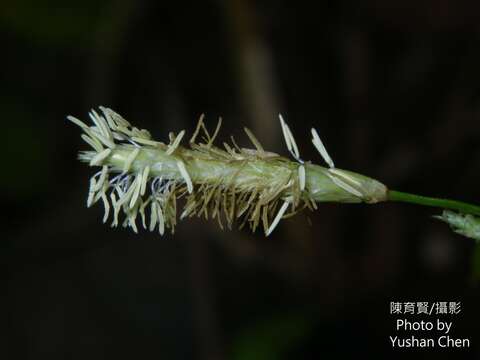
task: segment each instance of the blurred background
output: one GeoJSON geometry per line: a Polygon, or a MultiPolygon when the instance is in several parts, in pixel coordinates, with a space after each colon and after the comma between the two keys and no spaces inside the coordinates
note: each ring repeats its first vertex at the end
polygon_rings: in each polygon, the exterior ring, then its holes
{"type": "MultiPolygon", "coordinates": [[[[138,127],[149,129],[154,137],[165,142],[169,131],[194,130],[199,114],[206,113],[207,124],[214,126],[219,115],[225,120],[218,141],[234,136],[244,146],[249,145],[242,126],[249,126],[267,149],[288,156],[277,118],[281,112],[291,126],[304,159],[323,162],[310,143],[309,128],[316,126],[338,166],[377,178],[396,190],[479,202],[480,140],[480,2],[465,0],[382,0],[319,2],[313,7],[290,1],[253,1],[237,0],[184,2],[143,0],[105,1],[45,1],[21,0],[2,3],[0,10],[0,109],[5,153],[1,178],[3,216],[1,257],[5,266],[4,326],[9,336],[2,337],[1,359],[106,359],[155,357],[161,359],[307,359],[383,355],[412,356],[415,350],[390,352],[388,336],[394,335],[395,316],[389,314],[390,301],[461,301],[462,312],[452,318],[454,337],[470,337],[473,349],[441,351],[446,357],[478,359],[479,284],[480,260],[472,241],[454,234],[446,225],[430,218],[439,211],[401,204],[357,205],[322,204],[315,213],[305,213],[284,221],[269,238],[244,230],[221,231],[213,221],[182,220],[173,236],[111,228],[102,224],[103,206],[86,209],[87,183],[93,171],[77,161],[77,152],[88,147],[81,141],[79,129],[64,120],[68,114],[87,120],[87,111],[100,105],[110,106],[138,127]]],[[[435,353],[423,351],[425,358],[435,353]]]]}

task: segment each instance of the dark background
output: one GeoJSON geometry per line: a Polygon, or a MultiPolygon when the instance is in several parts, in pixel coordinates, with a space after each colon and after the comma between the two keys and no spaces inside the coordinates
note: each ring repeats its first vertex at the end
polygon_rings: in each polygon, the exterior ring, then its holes
{"type": "MultiPolygon", "coordinates": [[[[200,112],[205,112],[211,127],[221,115],[225,120],[219,141],[234,135],[239,143],[249,144],[241,129],[248,125],[267,149],[287,155],[276,115],[282,112],[296,136],[303,158],[322,163],[310,142],[309,128],[316,126],[338,166],[369,175],[398,190],[475,202],[479,197],[480,139],[480,2],[471,0],[385,0],[318,2],[314,8],[298,1],[170,1],[136,0],[114,1],[47,1],[21,0],[2,3],[0,11],[0,109],[3,149],[1,181],[3,216],[1,257],[6,265],[4,325],[8,335],[2,337],[1,359],[291,359],[347,358],[390,355],[388,335],[394,335],[394,316],[389,314],[390,301],[462,301],[462,313],[452,318],[454,337],[468,336],[474,348],[469,351],[445,350],[440,353],[451,358],[478,358],[480,290],[477,282],[474,241],[454,234],[447,226],[429,217],[440,211],[401,204],[357,205],[322,204],[317,211],[283,221],[270,238],[244,230],[220,231],[216,224],[194,219],[181,222],[173,236],[131,231],[101,224],[102,206],[86,209],[87,182],[93,171],[76,160],[78,150],[88,148],[80,139],[79,129],[64,120],[68,113],[86,120],[90,107],[109,106],[140,127],[149,129],[154,137],[164,141],[169,131],[193,131],[200,112]]],[[[433,358],[434,351],[396,350],[398,357],[418,354],[433,358]]]]}

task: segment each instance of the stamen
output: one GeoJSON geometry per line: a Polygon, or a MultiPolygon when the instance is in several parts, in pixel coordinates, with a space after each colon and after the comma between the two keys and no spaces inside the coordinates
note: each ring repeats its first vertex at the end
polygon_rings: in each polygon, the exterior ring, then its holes
{"type": "Polygon", "coordinates": [[[237,145],[233,136],[230,136],[230,138],[232,142],[233,145],[237,151],[241,153],[242,152],[241,148],[237,145]]]}
{"type": "Polygon", "coordinates": [[[157,212],[157,205],[158,207],[156,200],[153,200],[151,204],[151,211],[150,218],[149,231],[151,231],[152,232],[155,228],[155,226],[157,222],[158,217],[157,212]]]}
{"type": "Polygon", "coordinates": [[[234,150],[227,144],[229,143],[223,142],[223,144],[226,150],[229,154],[233,156],[235,155],[234,150]]]}
{"type": "Polygon", "coordinates": [[[119,188],[125,193],[127,192],[132,182],[132,176],[127,174],[118,182],[119,188]]]}
{"type": "Polygon", "coordinates": [[[298,148],[295,140],[292,133],[291,132],[288,126],[289,125],[286,125],[286,129],[290,138],[294,158],[299,159],[300,157],[298,148]]]}
{"type": "Polygon", "coordinates": [[[96,138],[107,147],[111,148],[111,149],[115,148],[115,145],[113,141],[107,138],[100,133],[98,132],[93,132],[92,130],[88,131],[86,129],[83,130],[92,137],[94,137],[96,138]]]}
{"type": "Polygon", "coordinates": [[[202,127],[204,116],[205,118],[205,114],[202,113],[198,121],[197,126],[194,133],[191,138],[189,142],[191,144],[195,142],[197,136],[198,136],[201,127],[202,127]]]}
{"type": "Polygon", "coordinates": [[[184,164],[181,160],[177,160],[177,166],[180,172],[186,183],[188,191],[188,193],[192,193],[193,191],[193,184],[189,175],[186,169],[184,164]]]}
{"type": "Polygon", "coordinates": [[[295,140],[291,131],[289,127],[284,120],[282,115],[279,115],[280,120],[282,128],[282,131],[289,151],[296,160],[302,163],[304,162],[300,159],[299,151],[295,140]]]}
{"type": "Polygon", "coordinates": [[[135,142],[135,143],[147,145],[151,146],[156,147],[159,145],[159,142],[143,138],[137,137],[132,137],[131,140],[135,142]]]}
{"type": "Polygon", "coordinates": [[[287,126],[281,114],[279,114],[279,117],[285,142],[286,142],[287,148],[289,152],[292,152],[292,146],[290,140],[290,138],[286,129],[287,126]]]}
{"type": "Polygon", "coordinates": [[[163,235],[164,233],[165,226],[165,222],[163,213],[162,209],[160,205],[158,205],[157,213],[159,225],[159,231],[160,235],[163,235]]]}
{"type": "Polygon", "coordinates": [[[98,153],[102,151],[103,151],[103,147],[99,141],[95,139],[93,139],[88,136],[82,133],[81,138],[88,144],[98,153]]]}
{"type": "Polygon", "coordinates": [[[148,204],[150,200],[150,198],[145,202],[143,202],[142,198],[140,198],[140,202],[139,211],[141,217],[143,229],[147,229],[146,224],[146,219],[145,208],[148,204]]]}
{"type": "Polygon", "coordinates": [[[319,152],[324,160],[328,165],[331,169],[335,167],[333,161],[329,155],[326,149],[317,132],[313,127],[311,131],[313,138],[312,137],[312,142],[315,147],[319,152]]]}
{"type": "Polygon", "coordinates": [[[140,151],[140,149],[139,148],[135,148],[128,156],[125,161],[123,172],[126,173],[130,171],[130,168],[133,162],[138,155],[140,151]]]}
{"type": "Polygon", "coordinates": [[[88,129],[89,127],[89,126],[85,124],[85,123],[78,119],[70,115],[66,117],[68,118],[67,119],[75,124],[80,127],[84,129],[88,129]]]}
{"type": "Polygon", "coordinates": [[[90,114],[90,117],[97,126],[103,135],[108,139],[112,139],[112,134],[110,130],[108,125],[103,117],[99,116],[97,112],[96,111],[92,109],[90,114]]]}
{"type": "Polygon", "coordinates": [[[104,159],[108,157],[111,153],[112,150],[110,149],[106,149],[97,154],[92,158],[90,162],[90,166],[93,166],[100,165],[104,159]]]}
{"type": "Polygon", "coordinates": [[[110,179],[109,183],[111,186],[114,185],[118,185],[118,183],[122,180],[121,178],[126,175],[126,174],[122,172],[122,173],[116,176],[111,179],[110,179]]]}
{"type": "Polygon", "coordinates": [[[105,181],[108,173],[108,166],[103,166],[101,171],[99,179],[94,189],[95,192],[101,189],[104,184],[105,181]]]}
{"type": "MultiPolygon", "coordinates": [[[[107,122],[111,130],[115,130],[117,129],[117,125],[110,115],[111,114],[108,110],[108,109],[102,106],[99,106],[100,110],[102,111],[107,122]]],[[[115,135],[114,133],[113,135],[115,135]]]]}
{"type": "Polygon", "coordinates": [[[148,177],[150,169],[150,167],[148,166],[146,166],[143,172],[142,177],[142,183],[140,193],[141,197],[142,196],[145,194],[147,182],[148,182],[148,177]]]}
{"type": "Polygon", "coordinates": [[[158,193],[159,192],[158,183],[162,181],[162,178],[158,176],[157,175],[152,181],[150,185],[152,195],[154,195],[158,193]]]}
{"type": "Polygon", "coordinates": [[[128,189],[125,193],[121,192],[121,188],[117,188],[117,192],[119,193],[119,199],[117,205],[119,207],[128,202],[131,198],[137,187],[137,179],[136,177],[128,189]]]}
{"type": "Polygon", "coordinates": [[[105,193],[103,191],[101,195],[101,197],[104,205],[105,211],[105,213],[103,219],[103,223],[107,223],[106,222],[108,219],[110,208],[110,206],[107,198],[105,193]]]}
{"type": "Polygon", "coordinates": [[[90,180],[89,192],[87,200],[87,207],[90,207],[93,203],[95,193],[94,189],[96,185],[96,181],[95,178],[92,177],[90,180]]]}
{"type": "Polygon", "coordinates": [[[334,174],[348,181],[349,181],[357,186],[361,187],[361,183],[357,180],[352,177],[343,171],[338,169],[332,168],[328,170],[329,172],[334,174]]]}
{"type": "Polygon", "coordinates": [[[355,189],[351,186],[340,179],[336,177],[328,172],[326,172],[327,176],[338,186],[349,193],[360,198],[362,198],[362,193],[355,189]]]}
{"type": "Polygon", "coordinates": [[[215,130],[213,135],[209,141],[208,140],[207,147],[210,147],[214,141],[218,134],[221,127],[222,122],[222,118],[220,117],[219,117],[216,129],[215,130]]]}
{"type": "Polygon", "coordinates": [[[136,218],[137,212],[135,208],[129,215],[128,217],[128,221],[129,225],[133,230],[136,233],[138,233],[138,229],[136,223],[136,218]]]}
{"type": "Polygon", "coordinates": [[[111,201],[112,199],[112,206],[114,210],[114,219],[111,226],[114,227],[118,226],[118,217],[121,206],[118,206],[118,201],[117,201],[114,193],[112,192],[110,195],[111,201]]]}
{"type": "Polygon", "coordinates": [[[128,137],[127,140],[128,142],[138,148],[140,148],[140,145],[136,142],[130,137],[128,137]]]}
{"type": "Polygon", "coordinates": [[[306,178],[305,173],[305,169],[304,165],[300,165],[298,168],[298,173],[299,181],[300,191],[304,191],[305,187],[306,178]]]}
{"type": "Polygon", "coordinates": [[[170,155],[175,151],[179,144],[185,134],[185,130],[182,130],[175,139],[171,145],[170,144],[166,152],[166,155],[170,155]]]}
{"type": "Polygon", "coordinates": [[[282,206],[278,212],[275,218],[269,228],[266,234],[266,236],[269,236],[273,231],[280,221],[288,207],[290,203],[288,201],[284,201],[283,205],[282,206]]]}
{"type": "Polygon", "coordinates": [[[129,122],[120,115],[111,109],[109,108],[105,108],[100,110],[108,112],[112,119],[113,120],[118,124],[116,125],[122,126],[127,128],[131,126],[129,122]]]}
{"type": "Polygon", "coordinates": [[[244,127],[244,130],[247,135],[252,143],[259,152],[262,153],[264,152],[264,149],[258,140],[250,130],[246,127],[244,127]]]}
{"type": "Polygon", "coordinates": [[[132,187],[135,186],[135,190],[134,191],[131,199],[129,205],[130,209],[133,209],[137,202],[137,200],[139,196],[142,185],[142,173],[138,173],[133,184],[132,183],[132,187]]]}

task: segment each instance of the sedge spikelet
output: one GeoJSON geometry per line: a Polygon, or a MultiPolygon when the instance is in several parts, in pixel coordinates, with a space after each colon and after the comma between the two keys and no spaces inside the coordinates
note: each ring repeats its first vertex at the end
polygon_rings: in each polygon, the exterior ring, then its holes
{"type": "Polygon", "coordinates": [[[280,121],[287,146],[294,160],[290,160],[275,153],[266,151],[251,131],[245,128],[246,134],[256,149],[240,148],[232,138],[232,145],[225,143],[222,149],[213,144],[221,126],[221,118],[212,137],[206,129],[202,115],[187,147],[182,145],[185,135],[184,129],[177,135],[170,133],[169,144],[154,140],[148,131],[134,127],[125,119],[109,108],[100,107],[101,115],[92,109],[90,115],[93,125],[89,126],[82,121],[71,116],[66,117],[83,130],[82,138],[93,150],[80,152],[79,159],[93,167],[102,168],[91,177],[87,203],[89,207],[102,199],[105,208],[104,223],[112,216],[112,227],[120,224],[137,232],[137,218],[139,214],[143,227],[152,231],[157,229],[162,235],[167,227],[173,232],[177,221],[177,201],[181,200],[183,207],[180,219],[195,216],[216,219],[221,227],[231,228],[233,222],[239,221],[241,227],[248,223],[253,232],[260,224],[267,236],[273,231],[281,219],[292,215],[305,208],[315,210],[317,202],[362,202],[373,203],[386,200],[387,189],[383,184],[371,178],[352,172],[335,168],[333,163],[316,131],[312,129],[313,143],[329,167],[324,167],[305,162],[300,157],[299,150],[291,131],[280,115],[280,121]],[[204,136],[203,142],[196,140],[202,131],[204,136]],[[120,220],[121,212],[125,216],[120,220]]]}
{"type": "Polygon", "coordinates": [[[444,210],[442,214],[434,217],[450,225],[453,231],[464,236],[474,239],[478,242],[480,241],[480,218],[474,216],[470,214],[464,214],[448,210],[444,210]]]}

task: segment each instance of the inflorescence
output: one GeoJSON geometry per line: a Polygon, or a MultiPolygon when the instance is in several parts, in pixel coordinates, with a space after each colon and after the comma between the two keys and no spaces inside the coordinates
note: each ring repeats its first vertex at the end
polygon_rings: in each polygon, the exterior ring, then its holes
{"type": "Polygon", "coordinates": [[[279,116],[284,138],[293,161],[271,152],[266,151],[250,130],[244,129],[255,149],[240,148],[232,137],[231,144],[223,143],[223,149],[213,145],[221,126],[221,118],[212,136],[206,129],[202,115],[187,148],[180,145],[185,136],[185,129],[178,134],[170,133],[168,144],[153,140],[148,130],[135,128],[125,119],[109,108],[100,107],[101,115],[94,110],[88,113],[94,125],[89,126],[80,120],[71,116],[66,117],[83,130],[82,138],[93,150],[80,152],[80,160],[101,169],[91,177],[87,202],[88,207],[102,200],[105,210],[103,223],[112,217],[112,226],[122,225],[138,232],[137,219],[139,214],[144,228],[152,231],[157,228],[162,235],[168,227],[173,233],[177,220],[177,200],[184,197],[184,204],[180,219],[196,215],[216,219],[223,229],[224,221],[230,229],[233,222],[238,219],[243,227],[247,222],[253,231],[261,223],[267,237],[275,228],[281,219],[288,217],[305,208],[312,210],[317,208],[316,202],[326,201],[347,202],[377,202],[386,200],[387,187],[377,181],[359,174],[336,168],[316,130],[312,129],[312,143],[321,155],[328,167],[314,165],[301,159],[298,147],[290,129],[281,115],[279,116]],[[202,131],[204,139],[196,141],[202,131]],[[124,219],[120,221],[120,213],[124,213],[124,219]]]}

